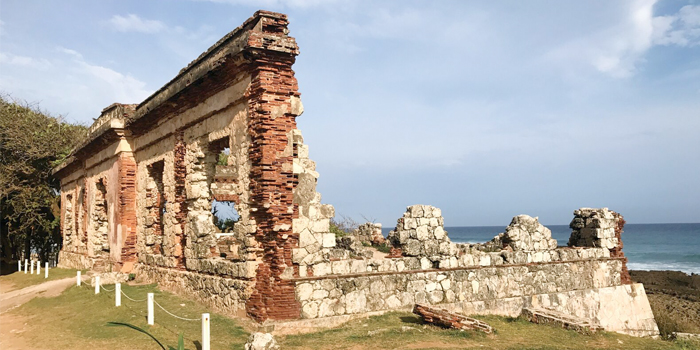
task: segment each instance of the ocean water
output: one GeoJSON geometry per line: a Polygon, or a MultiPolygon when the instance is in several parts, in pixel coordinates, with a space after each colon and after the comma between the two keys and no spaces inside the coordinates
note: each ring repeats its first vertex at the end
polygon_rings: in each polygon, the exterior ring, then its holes
{"type": "MultiPolygon", "coordinates": [[[[628,260],[628,269],[633,270],[674,270],[692,273],[700,274],[700,223],[691,223],[687,224],[626,224],[621,237],[624,244],[623,251],[628,260]]],[[[490,240],[499,233],[504,231],[505,226],[480,226],[478,227],[445,227],[451,240],[457,243],[482,243],[490,240]]],[[[571,232],[568,225],[546,225],[552,232],[552,237],[557,240],[559,246],[566,246],[571,232]]],[[[383,231],[385,235],[393,228],[384,228],[383,231]]]]}

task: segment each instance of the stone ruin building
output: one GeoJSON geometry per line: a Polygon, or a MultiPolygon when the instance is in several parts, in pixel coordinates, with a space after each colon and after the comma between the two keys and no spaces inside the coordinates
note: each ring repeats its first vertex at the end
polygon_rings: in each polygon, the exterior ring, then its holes
{"type": "MultiPolygon", "coordinates": [[[[368,315],[390,310],[410,310],[415,303],[430,304],[465,314],[519,315],[524,307],[540,307],[594,320],[606,329],[636,335],[656,335],[658,331],[642,285],[630,283],[621,249],[622,216],[606,209],[576,210],[569,247],[559,247],[549,231],[531,216],[516,216],[503,234],[484,244],[455,244],[449,240],[439,208],[421,205],[410,206],[386,240],[393,247],[390,255],[363,254],[363,248],[351,241],[346,244],[329,231],[329,219],[334,217],[334,207],[323,203],[315,185],[319,176],[295,119],[304,112],[292,66],[299,51],[294,38],[288,35],[286,15],[260,10],[178,73],[172,80],[138,105],[114,104],[104,109],[91,127],[86,138],[54,172],[61,180],[61,224],[64,244],[58,260],[61,266],[130,274],[205,303],[221,313],[250,317],[256,321],[298,327],[333,324],[361,315],[368,315]],[[212,209],[214,201],[231,203],[240,217],[225,233],[217,227],[212,209]]],[[[368,225],[362,235],[378,241],[382,226],[368,225]]]]}

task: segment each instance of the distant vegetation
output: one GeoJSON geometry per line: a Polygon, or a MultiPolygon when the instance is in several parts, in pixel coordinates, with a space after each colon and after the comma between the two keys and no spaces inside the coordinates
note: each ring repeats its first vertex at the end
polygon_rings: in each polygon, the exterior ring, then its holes
{"type": "Polygon", "coordinates": [[[334,234],[338,237],[343,237],[349,234],[354,231],[359,227],[359,223],[352,218],[341,215],[341,219],[331,218],[330,221],[329,231],[334,234]]]}
{"type": "Polygon", "coordinates": [[[86,126],[68,123],[60,117],[51,116],[34,105],[12,100],[6,96],[0,96],[0,239],[2,247],[0,254],[3,263],[26,257],[31,253],[38,253],[42,260],[46,260],[59,250],[62,242],[59,225],[60,221],[60,182],[51,173],[52,168],[62,162],[76,145],[86,137],[86,126]]]}

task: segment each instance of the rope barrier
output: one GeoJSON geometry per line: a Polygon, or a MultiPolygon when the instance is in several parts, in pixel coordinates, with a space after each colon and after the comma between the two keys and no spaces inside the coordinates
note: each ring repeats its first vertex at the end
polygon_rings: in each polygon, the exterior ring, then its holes
{"type": "Polygon", "coordinates": [[[100,287],[104,290],[108,292],[113,292],[115,289],[114,288],[110,290],[110,289],[105,288],[104,286],[100,285],[100,287]]]}
{"type": "Polygon", "coordinates": [[[133,299],[126,294],[122,291],[121,290],[122,295],[124,295],[127,299],[132,301],[135,302],[142,302],[147,300],[145,299],[137,300],[133,299]]]}
{"type": "Polygon", "coordinates": [[[158,307],[171,316],[182,320],[189,321],[200,321],[201,319],[202,318],[197,318],[193,319],[181,317],[173,314],[168,311],[164,308],[156,301],[154,299],[154,302],[158,307]]]}

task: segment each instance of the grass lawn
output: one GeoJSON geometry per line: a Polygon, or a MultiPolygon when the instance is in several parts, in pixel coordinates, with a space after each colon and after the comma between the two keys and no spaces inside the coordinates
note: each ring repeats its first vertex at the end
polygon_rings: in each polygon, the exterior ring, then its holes
{"type": "MultiPolygon", "coordinates": [[[[478,317],[493,326],[496,331],[493,335],[444,329],[422,323],[420,318],[410,313],[394,312],[383,315],[352,321],[339,328],[301,335],[277,336],[282,349],[518,349],[638,349],[681,350],[700,349],[699,343],[673,342],[633,337],[612,333],[603,332],[593,335],[582,335],[572,331],[532,324],[524,320],[493,316],[478,317]]],[[[108,324],[112,322],[126,323],[146,330],[163,343],[165,349],[176,347],[179,332],[184,334],[186,349],[198,349],[201,335],[201,321],[185,321],[171,317],[155,306],[155,326],[147,326],[145,301],[134,302],[122,297],[122,307],[114,307],[114,293],[103,291],[96,296],[91,286],[72,286],[59,296],[52,298],[36,298],[9,313],[15,322],[26,324],[20,335],[33,349],[162,349],[149,335],[128,327],[108,324]]],[[[166,292],[158,291],[155,285],[123,286],[123,291],[134,299],[145,299],[148,292],[154,292],[156,301],[174,314],[188,318],[199,319],[208,309],[204,306],[166,292]]],[[[212,313],[211,334],[211,349],[242,349],[248,334],[237,321],[212,313]]]]}
{"type": "Polygon", "coordinates": [[[56,280],[71,277],[75,278],[77,270],[73,269],[53,268],[49,268],[49,277],[44,279],[44,267],[42,266],[41,272],[39,275],[35,274],[30,274],[29,271],[26,275],[23,271],[18,271],[5,275],[0,276],[0,283],[2,292],[6,292],[21,289],[30,286],[53,280],[56,280]]]}
{"type": "MultiPolygon", "coordinates": [[[[36,298],[11,312],[19,321],[27,323],[22,335],[26,343],[37,349],[161,349],[161,347],[147,335],[129,327],[109,324],[111,322],[126,323],[148,331],[164,345],[165,349],[177,346],[179,333],[184,333],[186,349],[197,349],[201,338],[201,314],[209,311],[206,307],[166,292],[158,291],[155,285],[130,286],[122,284],[122,291],[135,300],[146,299],[147,292],[154,292],[156,301],[170,312],[182,317],[196,319],[196,321],[186,321],[174,318],[155,306],[155,325],[151,326],[147,325],[147,301],[133,302],[122,296],[122,307],[114,307],[114,292],[101,291],[97,296],[91,286],[72,286],[59,296],[52,298],[36,298]]],[[[211,314],[211,349],[242,349],[248,335],[235,321],[216,314],[211,314]]],[[[108,285],[104,288],[113,289],[115,285],[108,285]]]]}
{"type": "Polygon", "coordinates": [[[481,333],[442,329],[431,325],[424,325],[419,317],[410,313],[393,312],[384,315],[350,322],[341,328],[310,334],[289,336],[279,340],[282,349],[510,349],[515,350],[536,349],[540,350],[559,349],[655,349],[700,349],[700,344],[695,344],[639,338],[612,333],[603,332],[590,336],[562,329],[532,324],[525,320],[493,316],[478,316],[497,330],[492,336],[481,333]]]}

